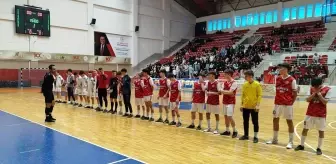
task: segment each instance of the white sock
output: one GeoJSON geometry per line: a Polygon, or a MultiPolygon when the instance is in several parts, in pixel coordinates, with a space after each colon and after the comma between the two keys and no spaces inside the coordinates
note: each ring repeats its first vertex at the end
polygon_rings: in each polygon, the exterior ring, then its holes
{"type": "Polygon", "coordinates": [[[237,132],[236,128],[234,126],[233,128],[233,132],[237,132]]]}
{"type": "Polygon", "coordinates": [[[137,115],[140,115],[140,110],[137,110],[137,115]]]}
{"type": "Polygon", "coordinates": [[[194,124],[194,121],[196,120],[192,119],[192,124],[194,124]]]}
{"type": "Polygon", "coordinates": [[[166,112],[166,119],[168,119],[169,112],[166,112]]]}
{"type": "Polygon", "coordinates": [[[278,131],[274,131],[273,139],[276,140],[278,140],[278,131]]]}
{"type": "Polygon", "coordinates": [[[173,122],[175,122],[175,116],[172,117],[173,122]]]}
{"type": "Polygon", "coordinates": [[[162,112],[160,112],[160,118],[162,118],[162,112]]]}
{"type": "Polygon", "coordinates": [[[178,118],[178,122],[182,122],[181,121],[180,117],[176,117],[178,118]]]}
{"type": "Polygon", "coordinates": [[[230,132],[230,128],[228,127],[226,127],[226,131],[229,132],[230,132]]]}
{"type": "Polygon", "coordinates": [[[202,120],[199,120],[199,126],[203,125],[202,124],[202,120]]]}
{"type": "Polygon", "coordinates": [[[149,112],[146,112],[146,117],[149,117],[149,112]]]}
{"type": "Polygon", "coordinates": [[[210,120],[207,120],[208,128],[209,130],[210,128],[210,120]]]}
{"type": "Polygon", "coordinates": [[[152,111],[151,116],[151,118],[154,118],[154,115],[153,117],[154,113],[152,111]]]}
{"type": "Polygon", "coordinates": [[[319,138],[318,141],[318,147],[316,148],[321,148],[323,143],[323,139],[325,138],[319,138]]]}
{"type": "Polygon", "coordinates": [[[254,132],[254,137],[257,138],[258,138],[258,132],[254,132]]]}
{"type": "Polygon", "coordinates": [[[304,146],[305,142],[307,136],[301,136],[301,146],[304,146]]]}
{"type": "Polygon", "coordinates": [[[293,133],[289,133],[289,142],[293,142],[294,133],[293,135],[293,133]]]}
{"type": "Polygon", "coordinates": [[[220,129],[219,128],[219,120],[216,120],[216,130],[220,129]]]}

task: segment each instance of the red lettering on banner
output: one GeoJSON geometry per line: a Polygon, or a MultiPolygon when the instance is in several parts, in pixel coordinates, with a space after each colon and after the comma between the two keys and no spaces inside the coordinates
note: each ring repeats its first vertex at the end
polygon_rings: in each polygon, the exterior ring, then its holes
{"type": "Polygon", "coordinates": [[[34,53],[34,58],[41,58],[41,53],[34,53]]]}
{"type": "Polygon", "coordinates": [[[111,61],[111,57],[106,57],[106,62],[110,62],[111,61]]]}
{"type": "Polygon", "coordinates": [[[81,58],[78,56],[73,56],[74,61],[75,60],[79,60],[81,58]]]}

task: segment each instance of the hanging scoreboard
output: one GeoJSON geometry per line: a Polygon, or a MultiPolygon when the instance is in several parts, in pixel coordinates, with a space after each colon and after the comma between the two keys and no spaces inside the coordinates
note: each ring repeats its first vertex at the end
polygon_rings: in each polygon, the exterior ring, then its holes
{"type": "Polygon", "coordinates": [[[17,6],[16,4],[15,9],[15,19],[16,33],[23,34],[33,35],[44,36],[50,36],[50,11],[48,10],[42,10],[42,9],[30,6],[17,6]]]}

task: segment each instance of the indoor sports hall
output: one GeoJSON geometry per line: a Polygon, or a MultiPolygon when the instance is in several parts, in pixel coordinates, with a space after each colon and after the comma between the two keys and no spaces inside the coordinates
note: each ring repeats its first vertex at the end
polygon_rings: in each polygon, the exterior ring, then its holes
{"type": "Polygon", "coordinates": [[[336,162],[336,0],[134,0],[0,0],[0,164],[136,164],[141,163],[164,164],[233,163],[250,164],[266,163],[273,164],[310,163],[327,164],[336,162]],[[253,72],[252,82],[260,87],[260,103],[252,109],[258,114],[259,130],[254,132],[255,122],[249,121],[249,137],[244,132],[245,88],[249,83],[246,72],[253,72]],[[294,131],[290,133],[284,112],[280,119],[278,132],[273,128],[280,83],[293,91],[284,89],[284,96],[293,95],[291,115],[294,131]],[[225,122],[227,94],[231,94],[231,86],[226,90],[230,78],[237,85],[230,98],[235,100],[232,110],[235,127],[227,127],[225,122]],[[193,122],[191,115],[195,102],[196,89],[198,84],[206,97],[193,122]],[[215,121],[215,115],[211,112],[210,119],[205,118],[209,110],[208,101],[214,95],[219,96],[219,121],[215,121]],[[324,114],[317,118],[321,122],[308,122],[309,110],[324,114]],[[168,105],[162,105],[161,91],[166,88],[168,105]],[[237,136],[226,136],[221,134],[229,130],[237,132],[237,136]],[[307,136],[302,139],[302,131],[308,127],[312,124],[307,136]],[[286,69],[291,84],[283,78],[286,69]],[[318,89],[314,88],[317,78],[321,82],[318,89]],[[212,74],[217,87],[211,86],[212,74]],[[203,113],[203,121],[199,123],[199,113],[203,113]],[[300,145],[305,147],[303,151],[297,151],[300,145]],[[192,122],[196,127],[190,128],[192,122]],[[169,121],[164,123],[166,116],[169,121]],[[305,101],[312,97],[310,102],[305,101]]]}

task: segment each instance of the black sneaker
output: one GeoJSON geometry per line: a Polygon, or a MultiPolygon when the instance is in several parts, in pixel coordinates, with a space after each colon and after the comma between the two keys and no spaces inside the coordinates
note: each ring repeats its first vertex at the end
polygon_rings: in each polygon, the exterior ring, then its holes
{"type": "Polygon", "coordinates": [[[50,117],[46,117],[45,122],[55,122],[55,120],[54,120],[50,117]]]}
{"type": "Polygon", "coordinates": [[[238,136],[238,132],[237,131],[233,132],[232,137],[232,138],[236,138],[238,136]]]}
{"type": "Polygon", "coordinates": [[[64,104],[68,102],[64,101],[61,103],[65,103],[64,104]]]}
{"type": "Polygon", "coordinates": [[[145,120],[149,120],[150,118],[149,117],[145,117],[145,120]]]}
{"type": "Polygon", "coordinates": [[[168,124],[170,125],[176,125],[176,123],[177,122],[173,121],[168,124]]]}
{"type": "Polygon", "coordinates": [[[156,121],[154,122],[163,122],[162,118],[161,117],[156,121]]]}
{"type": "Polygon", "coordinates": [[[103,110],[103,113],[107,113],[109,111],[107,110],[103,110]]]}
{"type": "Polygon", "coordinates": [[[124,117],[128,117],[130,115],[126,113],[122,116],[124,117]]]}
{"type": "Polygon", "coordinates": [[[249,140],[249,137],[244,135],[240,137],[239,140],[249,140]]]}
{"type": "Polygon", "coordinates": [[[83,107],[83,105],[81,104],[79,104],[78,107],[83,107]]]}
{"type": "Polygon", "coordinates": [[[322,155],[322,150],[319,148],[317,148],[316,153],[318,155],[322,155]]]}
{"type": "Polygon", "coordinates": [[[202,130],[201,126],[199,126],[201,125],[197,126],[196,130],[202,130]]]}
{"type": "Polygon", "coordinates": [[[133,116],[133,114],[129,114],[128,117],[128,118],[132,118],[133,116]]]}
{"type": "Polygon", "coordinates": [[[102,110],[98,107],[94,109],[97,111],[99,111],[102,110]]]}
{"type": "Polygon", "coordinates": [[[299,145],[293,150],[297,151],[304,150],[304,146],[300,145],[299,145]]]}
{"type": "Polygon", "coordinates": [[[112,113],[112,114],[116,114],[117,112],[115,109],[112,113]]]}
{"type": "Polygon", "coordinates": [[[148,119],[150,122],[154,121],[154,118],[150,118],[148,119]]]}
{"type": "Polygon", "coordinates": [[[254,137],[253,139],[253,143],[258,143],[258,141],[259,141],[257,137],[254,137]]]}
{"type": "Polygon", "coordinates": [[[230,136],[231,135],[230,131],[226,131],[222,133],[219,135],[230,136]]]}
{"type": "Polygon", "coordinates": [[[56,121],[56,119],[51,116],[50,117],[51,120],[56,121]]]}
{"type": "Polygon", "coordinates": [[[181,122],[178,122],[176,125],[176,127],[178,127],[182,126],[181,122]]]}
{"type": "Polygon", "coordinates": [[[90,106],[86,106],[85,108],[90,109],[91,107],[90,106]]]}
{"type": "Polygon", "coordinates": [[[169,124],[169,120],[167,119],[162,123],[169,124]]]}
{"type": "Polygon", "coordinates": [[[193,124],[190,125],[186,128],[193,129],[195,128],[195,125],[193,124]]]}
{"type": "Polygon", "coordinates": [[[72,104],[75,106],[76,106],[79,104],[77,103],[72,104]]]}
{"type": "Polygon", "coordinates": [[[94,109],[93,105],[92,107],[91,105],[91,109],[94,109]]]}
{"type": "Polygon", "coordinates": [[[140,115],[136,115],[135,118],[140,118],[141,116],[140,115]]]}
{"type": "Polygon", "coordinates": [[[146,117],[145,116],[141,116],[141,120],[146,120],[146,117]]]}

